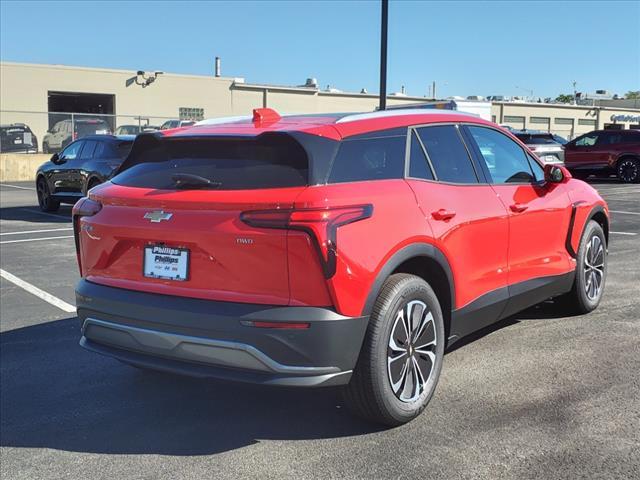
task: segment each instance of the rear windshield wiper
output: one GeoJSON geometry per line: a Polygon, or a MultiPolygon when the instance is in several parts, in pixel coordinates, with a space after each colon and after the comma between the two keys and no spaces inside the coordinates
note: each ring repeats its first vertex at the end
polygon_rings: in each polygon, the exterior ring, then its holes
{"type": "Polygon", "coordinates": [[[218,188],[223,184],[220,182],[216,182],[201,176],[193,174],[183,173],[177,173],[172,175],[172,180],[174,181],[176,188],[183,189],[196,188],[218,188]]]}

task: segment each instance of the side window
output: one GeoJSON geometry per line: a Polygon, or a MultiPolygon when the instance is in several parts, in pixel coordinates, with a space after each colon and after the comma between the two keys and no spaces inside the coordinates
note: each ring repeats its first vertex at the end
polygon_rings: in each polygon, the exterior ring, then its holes
{"type": "Polygon", "coordinates": [[[71,144],[64,149],[60,155],[60,157],[68,161],[76,159],[84,142],[80,141],[79,142],[75,142],[71,144]]]}
{"type": "Polygon", "coordinates": [[[534,182],[537,180],[532,172],[532,168],[525,152],[518,144],[505,135],[495,130],[483,127],[469,126],[468,129],[475,141],[492,178],[492,183],[511,183],[534,182]]]}
{"type": "Polygon", "coordinates": [[[385,137],[357,138],[343,140],[336,155],[329,178],[329,183],[337,183],[357,181],[403,178],[404,174],[404,166],[406,135],[385,137]]]}
{"type": "Polygon", "coordinates": [[[98,159],[105,158],[105,154],[106,148],[107,147],[106,143],[101,141],[97,141],[95,149],[93,153],[93,158],[98,159]]]}
{"type": "Polygon", "coordinates": [[[622,136],[621,142],[624,143],[640,143],[640,132],[632,132],[622,136]]]}
{"type": "Polygon", "coordinates": [[[448,182],[468,184],[479,182],[470,158],[457,130],[456,127],[450,125],[440,126],[424,127],[417,129],[420,138],[424,146],[435,171],[438,180],[448,182]]]}
{"type": "Polygon", "coordinates": [[[94,156],[94,152],[97,142],[92,140],[90,140],[85,142],[85,146],[82,150],[80,158],[83,160],[87,160],[93,158],[94,156]]]}
{"type": "Polygon", "coordinates": [[[426,156],[415,131],[411,131],[410,152],[410,168],[409,177],[415,178],[433,180],[434,178],[426,156]]]}
{"type": "Polygon", "coordinates": [[[598,134],[588,134],[579,138],[575,141],[575,145],[581,147],[594,146],[598,139],[598,134]]]}

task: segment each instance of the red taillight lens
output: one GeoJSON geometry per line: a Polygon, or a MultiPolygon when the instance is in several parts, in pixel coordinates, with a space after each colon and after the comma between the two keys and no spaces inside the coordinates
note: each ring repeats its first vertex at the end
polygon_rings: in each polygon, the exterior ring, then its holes
{"type": "Polygon", "coordinates": [[[101,210],[102,206],[100,203],[87,197],[82,197],[74,206],[72,212],[72,219],[76,251],[79,269],[82,276],[82,271],[80,249],[80,218],[88,216],[92,216],[96,214],[101,210]]]}
{"type": "Polygon", "coordinates": [[[243,222],[253,227],[266,228],[280,228],[302,230],[310,234],[322,260],[325,277],[330,278],[335,274],[336,264],[337,238],[337,229],[342,226],[368,218],[372,215],[373,205],[363,205],[323,208],[270,210],[260,210],[243,212],[240,217],[243,222]]]}

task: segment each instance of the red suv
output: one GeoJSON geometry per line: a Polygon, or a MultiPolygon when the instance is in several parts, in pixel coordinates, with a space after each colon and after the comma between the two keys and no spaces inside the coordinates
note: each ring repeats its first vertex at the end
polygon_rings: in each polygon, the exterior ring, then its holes
{"type": "Polygon", "coordinates": [[[348,405],[367,418],[392,426],[409,421],[423,410],[434,393],[446,348],[466,335],[555,295],[579,312],[589,312],[598,306],[606,283],[609,218],[607,205],[592,187],[572,177],[563,166],[543,165],[514,137],[491,122],[453,112],[400,110],[348,115],[280,116],[272,110],[258,109],[252,117],[226,124],[214,123],[139,135],[119,174],[93,190],[75,205],[73,215],[81,276],[76,292],[83,347],[140,367],[199,376],[287,386],[343,385],[348,405]]]}
{"type": "Polygon", "coordinates": [[[615,173],[621,181],[628,183],[640,183],[640,130],[603,130],[590,132],[575,139],[564,146],[565,152],[565,164],[576,178],[586,178],[590,175],[600,172],[608,174],[615,173]]]}

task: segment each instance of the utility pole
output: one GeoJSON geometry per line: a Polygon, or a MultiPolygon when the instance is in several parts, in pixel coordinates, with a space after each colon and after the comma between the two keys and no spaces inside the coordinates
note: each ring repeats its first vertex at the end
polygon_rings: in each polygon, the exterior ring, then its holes
{"type": "Polygon", "coordinates": [[[386,108],[387,72],[387,51],[388,17],[388,8],[389,0],[381,0],[381,37],[380,60],[380,89],[379,110],[385,110],[386,108]]]}
{"type": "Polygon", "coordinates": [[[432,93],[434,101],[436,98],[437,100],[436,93],[436,83],[435,79],[432,83],[432,93]]]}
{"type": "Polygon", "coordinates": [[[577,103],[577,94],[576,87],[577,83],[575,80],[572,82],[573,88],[573,104],[576,105],[577,103]]]}

